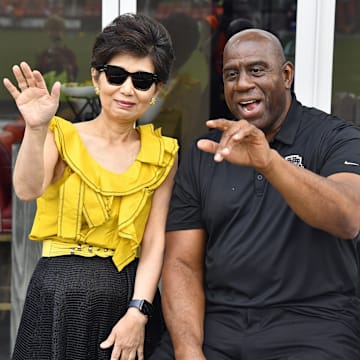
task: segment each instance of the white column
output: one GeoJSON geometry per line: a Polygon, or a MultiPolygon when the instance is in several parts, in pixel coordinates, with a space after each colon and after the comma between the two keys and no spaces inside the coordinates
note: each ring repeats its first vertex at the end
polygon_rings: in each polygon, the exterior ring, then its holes
{"type": "Polygon", "coordinates": [[[120,12],[120,0],[102,0],[102,28],[103,28],[109,24],[120,12]]]}
{"type": "Polygon", "coordinates": [[[297,5],[296,53],[295,54],[295,91],[298,98],[304,105],[317,107],[327,112],[331,111],[332,80],[333,64],[333,55],[335,11],[336,0],[298,0],[297,5]]]}
{"type": "Polygon", "coordinates": [[[137,0],[119,0],[120,2],[120,14],[127,13],[136,13],[137,11],[137,0]]]}
{"type": "Polygon", "coordinates": [[[103,28],[107,25],[117,16],[121,14],[130,12],[131,13],[136,13],[137,9],[137,0],[102,0],[102,28],[103,28]]]}

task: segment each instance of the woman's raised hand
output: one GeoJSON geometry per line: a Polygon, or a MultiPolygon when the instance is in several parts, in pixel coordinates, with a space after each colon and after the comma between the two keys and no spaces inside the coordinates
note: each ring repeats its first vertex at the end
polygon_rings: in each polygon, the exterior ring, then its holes
{"type": "Polygon", "coordinates": [[[27,125],[31,127],[35,127],[47,125],[56,112],[59,106],[60,90],[61,84],[57,81],[53,86],[50,95],[44,79],[40,72],[36,70],[32,70],[26,62],[22,62],[18,65],[14,65],[12,69],[17,82],[17,88],[8,78],[4,78],[3,83],[14,99],[27,125]]]}

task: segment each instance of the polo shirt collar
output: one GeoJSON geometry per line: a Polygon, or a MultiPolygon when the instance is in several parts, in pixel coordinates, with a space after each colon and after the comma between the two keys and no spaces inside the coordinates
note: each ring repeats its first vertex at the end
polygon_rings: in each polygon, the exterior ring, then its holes
{"type": "Polygon", "coordinates": [[[300,102],[296,98],[295,94],[292,92],[292,99],[290,107],[287,115],[281,127],[280,131],[276,134],[274,139],[283,143],[290,145],[294,144],[296,137],[297,132],[300,125],[301,119],[301,110],[302,108],[300,102]]]}

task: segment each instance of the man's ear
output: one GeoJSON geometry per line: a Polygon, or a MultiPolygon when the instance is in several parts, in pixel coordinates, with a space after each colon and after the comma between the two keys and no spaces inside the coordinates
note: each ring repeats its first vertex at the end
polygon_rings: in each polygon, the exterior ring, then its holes
{"type": "Polygon", "coordinates": [[[285,85],[286,88],[289,89],[291,88],[294,76],[294,66],[290,61],[286,61],[283,65],[282,69],[283,73],[283,78],[285,85]]]}

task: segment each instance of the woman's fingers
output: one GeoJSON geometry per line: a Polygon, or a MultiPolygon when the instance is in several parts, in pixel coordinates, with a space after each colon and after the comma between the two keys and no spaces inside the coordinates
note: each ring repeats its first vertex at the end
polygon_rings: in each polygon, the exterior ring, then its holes
{"type": "MultiPolygon", "coordinates": [[[[40,90],[40,92],[32,92],[31,95],[33,97],[37,96],[39,98],[40,96],[49,95],[46,83],[41,73],[37,70],[32,70],[26,62],[22,62],[18,65],[14,65],[12,68],[14,76],[16,81],[13,82],[6,78],[3,79],[3,83],[15,100],[24,92],[29,89],[33,89],[40,90]]],[[[56,100],[60,97],[61,87],[60,82],[55,82],[51,91],[51,97],[56,100]]]]}
{"type": "MultiPolygon", "coordinates": [[[[45,81],[41,73],[37,70],[33,70],[32,73],[32,78],[34,82],[34,84],[33,85],[39,88],[46,89],[47,91],[47,86],[45,81]]],[[[60,82],[59,84],[59,88],[61,86],[60,82]]]]}
{"type": "Polygon", "coordinates": [[[23,91],[30,87],[35,87],[39,86],[39,87],[43,88],[43,85],[44,81],[41,75],[37,70],[33,71],[30,67],[26,62],[22,62],[18,65],[14,65],[12,69],[17,82],[18,88],[22,91],[23,91]]]}
{"type": "Polygon", "coordinates": [[[114,347],[113,351],[112,352],[110,360],[117,360],[121,359],[122,355],[124,355],[124,354],[121,349],[121,348],[114,347]]]}
{"type": "Polygon", "coordinates": [[[33,71],[30,67],[26,62],[21,62],[20,65],[15,65],[11,68],[16,79],[17,87],[6,77],[3,81],[4,85],[13,96],[18,93],[14,90],[20,89],[20,91],[24,91],[30,87],[36,87],[46,89],[46,84],[40,72],[36,70],[33,71]]]}
{"type": "Polygon", "coordinates": [[[142,351],[134,349],[133,350],[129,350],[118,348],[116,350],[115,346],[112,352],[110,360],[144,360],[143,353],[142,351]]]}
{"type": "Polygon", "coordinates": [[[17,82],[18,88],[22,91],[23,91],[28,88],[28,84],[26,79],[19,65],[14,65],[12,69],[17,82]]]}
{"type": "Polygon", "coordinates": [[[3,83],[6,88],[14,99],[16,100],[20,93],[18,90],[12,83],[8,78],[4,78],[3,81],[3,83]]]}
{"type": "MultiPolygon", "coordinates": [[[[57,98],[57,100],[60,96],[61,90],[61,83],[58,81],[56,81],[53,86],[51,90],[51,96],[57,98]]],[[[46,89],[46,85],[44,81],[44,85],[46,89]]]]}
{"type": "Polygon", "coordinates": [[[142,347],[141,349],[138,349],[137,352],[137,358],[134,359],[138,360],[144,360],[144,355],[142,347]]]}

